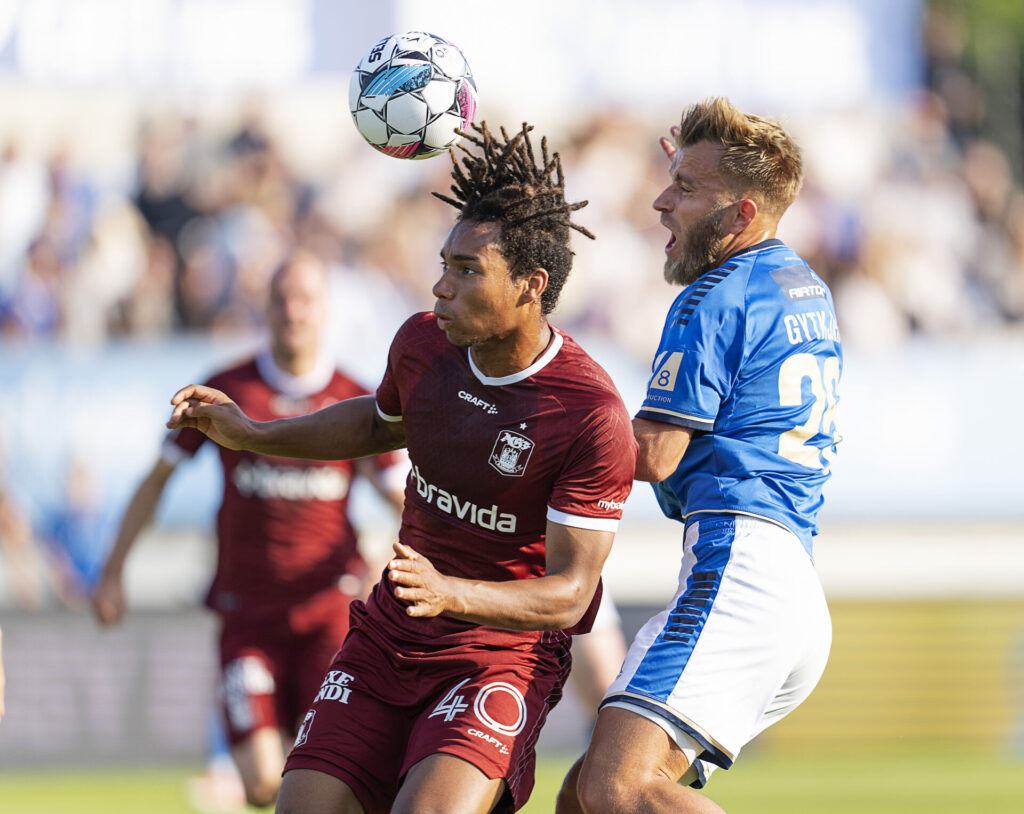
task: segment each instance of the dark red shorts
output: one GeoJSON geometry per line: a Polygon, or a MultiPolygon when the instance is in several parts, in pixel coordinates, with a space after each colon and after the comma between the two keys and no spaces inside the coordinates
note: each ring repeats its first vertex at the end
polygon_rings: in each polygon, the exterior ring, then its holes
{"type": "Polygon", "coordinates": [[[469,645],[426,653],[399,653],[359,627],[353,629],[335,658],[303,722],[284,770],[313,769],[337,777],[351,787],[368,814],[389,811],[405,773],[422,758],[439,753],[455,755],[478,767],[488,778],[505,778],[508,790],[495,812],[513,812],[527,801],[534,782],[535,744],[549,710],[558,702],[571,664],[568,641],[523,651],[469,645]]]}
{"type": "Polygon", "coordinates": [[[307,613],[298,621],[284,611],[274,620],[264,619],[257,623],[250,617],[223,617],[220,639],[221,679],[220,695],[229,742],[234,745],[246,739],[257,729],[267,727],[294,733],[320,686],[325,671],[348,633],[350,596],[334,589],[316,597],[314,618],[307,613]]]}

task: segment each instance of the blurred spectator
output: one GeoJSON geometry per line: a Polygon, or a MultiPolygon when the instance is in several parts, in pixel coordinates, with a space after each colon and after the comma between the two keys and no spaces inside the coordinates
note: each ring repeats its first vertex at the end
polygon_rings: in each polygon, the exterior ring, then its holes
{"type": "Polygon", "coordinates": [[[49,548],[58,580],[57,585],[58,597],[65,606],[73,608],[84,608],[88,606],[88,599],[99,577],[111,539],[114,519],[98,493],[93,475],[84,461],[76,457],[70,461],[66,475],[64,499],[47,511],[41,522],[40,536],[49,548]]]}
{"type": "Polygon", "coordinates": [[[42,607],[46,600],[46,594],[48,567],[35,547],[30,521],[27,515],[6,490],[0,472],[0,552],[8,579],[8,586],[16,606],[26,610],[36,610],[42,607]]]}
{"type": "MultiPolygon", "coordinates": [[[[172,110],[140,117],[134,181],[127,190],[95,181],[67,147],[57,148],[44,160],[28,156],[12,139],[0,151],[0,327],[3,335],[30,340],[57,337],[73,343],[102,341],[111,336],[159,336],[174,332],[250,333],[258,327],[267,277],[286,255],[298,247],[316,253],[347,285],[400,297],[417,308],[430,306],[434,269],[423,267],[421,247],[436,245],[448,225],[447,214],[424,191],[444,185],[445,159],[415,164],[372,156],[361,143],[327,170],[300,170],[287,156],[301,158],[305,141],[273,107],[245,100],[205,116],[172,110]]],[[[1024,320],[1024,192],[1013,173],[1016,157],[982,136],[992,105],[974,71],[966,26],[954,11],[929,4],[922,16],[923,87],[901,107],[807,116],[796,130],[805,148],[807,190],[780,228],[833,286],[848,345],[884,349],[914,336],[968,335],[1024,320]]],[[[673,122],[650,122],[627,110],[608,110],[574,118],[565,161],[577,196],[592,202],[584,217],[599,239],[595,244],[578,243],[578,270],[567,286],[557,320],[569,331],[599,333],[626,350],[644,353],[662,305],[658,291],[662,233],[647,215],[663,173],[656,140],[673,122]],[[634,146],[643,139],[651,145],[647,155],[634,146]]]]}

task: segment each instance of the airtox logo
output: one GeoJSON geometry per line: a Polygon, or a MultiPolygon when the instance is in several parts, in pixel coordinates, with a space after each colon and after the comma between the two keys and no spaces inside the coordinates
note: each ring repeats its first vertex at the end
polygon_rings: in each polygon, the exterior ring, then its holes
{"type": "Polygon", "coordinates": [[[496,440],[488,462],[503,475],[514,477],[521,477],[524,473],[534,447],[534,443],[524,436],[512,431],[502,430],[496,440]]]}

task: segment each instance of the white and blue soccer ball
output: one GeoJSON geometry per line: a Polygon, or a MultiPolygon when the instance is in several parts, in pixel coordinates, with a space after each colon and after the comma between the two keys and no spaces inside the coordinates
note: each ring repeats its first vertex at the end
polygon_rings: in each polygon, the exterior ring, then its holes
{"type": "Polygon", "coordinates": [[[390,156],[411,159],[427,158],[445,152],[459,137],[455,131],[466,129],[475,116],[478,99],[474,78],[464,55],[455,45],[435,35],[418,30],[388,36],[376,43],[359,62],[351,76],[349,94],[350,109],[357,129],[371,146],[390,156]]]}

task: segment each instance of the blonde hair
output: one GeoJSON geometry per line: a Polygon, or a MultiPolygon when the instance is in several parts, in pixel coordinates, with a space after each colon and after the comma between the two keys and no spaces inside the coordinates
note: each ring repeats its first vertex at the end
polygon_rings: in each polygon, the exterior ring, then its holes
{"type": "Polygon", "coordinates": [[[801,188],[803,175],[800,149],[778,122],[741,112],[724,97],[713,97],[691,105],[682,112],[677,147],[686,147],[706,140],[722,146],[718,168],[731,188],[740,193],[753,193],[767,210],[779,217],[795,199],[801,188]]]}

